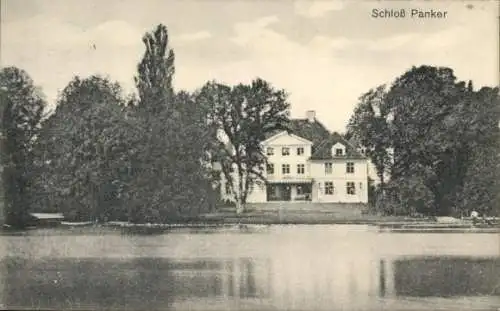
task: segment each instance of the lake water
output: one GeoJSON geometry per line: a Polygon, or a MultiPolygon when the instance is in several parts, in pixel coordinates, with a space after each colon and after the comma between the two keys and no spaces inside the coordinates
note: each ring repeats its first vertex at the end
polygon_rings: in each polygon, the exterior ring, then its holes
{"type": "Polygon", "coordinates": [[[269,226],[251,230],[225,229],[194,232],[179,232],[157,235],[128,235],[117,233],[79,235],[55,230],[38,230],[22,236],[0,236],[0,304],[5,308],[50,309],[212,310],[497,310],[500,306],[500,238],[499,234],[393,233],[379,233],[376,227],[357,225],[269,226]]]}

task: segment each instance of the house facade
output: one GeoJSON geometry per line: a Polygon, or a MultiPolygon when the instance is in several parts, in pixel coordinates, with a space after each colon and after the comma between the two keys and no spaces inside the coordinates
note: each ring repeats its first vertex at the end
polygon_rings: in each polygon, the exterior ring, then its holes
{"type": "MultiPolygon", "coordinates": [[[[281,202],[285,201],[298,202],[306,201],[320,203],[368,203],[368,160],[340,135],[336,133],[331,134],[316,120],[312,112],[308,112],[308,117],[304,119],[292,120],[292,130],[274,133],[263,142],[262,146],[267,158],[267,167],[263,174],[267,179],[265,183],[253,185],[247,198],[247,203],[281,202]]],[[[231,190],[227,188],[226,183],[221,182],[221,195],[224,200],[233,200],[231,190]]]]}

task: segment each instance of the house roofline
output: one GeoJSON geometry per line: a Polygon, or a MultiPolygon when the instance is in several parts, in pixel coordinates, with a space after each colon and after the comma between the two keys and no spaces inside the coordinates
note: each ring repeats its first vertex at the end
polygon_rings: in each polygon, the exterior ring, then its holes
{"type": "Polygon", "coordinates": [[[274,135],[263,141],[262,142],[263,146],[264,145],[277,138],[282,135],[286,134],[303,142],[308,144],[313,145],[313,142],[308,140],[304,138],[289,132],[285,130],[282,131],[274,135]]]}

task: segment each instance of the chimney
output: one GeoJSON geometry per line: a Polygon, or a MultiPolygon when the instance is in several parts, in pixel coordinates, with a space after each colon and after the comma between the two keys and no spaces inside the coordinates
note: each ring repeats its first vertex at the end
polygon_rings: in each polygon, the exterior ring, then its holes
{"type": "Polygon", "coordinates": [[[313,110],[308,110],[306,113],[306,115],[308,122],[312,122],[311,123],[315,121],[315,111],[313,110]]]}

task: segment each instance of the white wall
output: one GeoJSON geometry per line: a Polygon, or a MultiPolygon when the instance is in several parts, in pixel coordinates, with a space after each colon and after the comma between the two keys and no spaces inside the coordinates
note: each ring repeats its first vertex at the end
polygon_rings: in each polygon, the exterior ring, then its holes
{"type": "Polygon", "coordinates": [[[333,159],[331,160],[319,160],[311,161],[310,164],[311,175],[315,178],[329,178],[350,180],[355,179],[361,179],[365,180],[368,176],[368,171],[367,160],[361,159],[333,159]],[[354,163],[354,173],[346,173],[346,167],[348,162],[354,163]],[[329,163],[327,162],[332,163],[332,173],[328,175],[325,171],[325,163],[329,163]]]}
{"type": "Polygon", "coordinates": [[[333,160],[329,160],[315,161],[311,162],[311,173],[314,178],[315,184],[313,188],[313,200],[319,202],[334,202],[357,203],[368,203],[368,165],[366,160],[358,159],[353,160],[347,159],[335,159],[333,160]],[[325,186],[325,182],[333,182],[334,187],[334,191],[333,195],[327,195],[324,190],[325,186]],[[355,186],[355,195],[347,194],[347,182],[354,182],[355,186]],[[348,161],[354,163],[354,173],[346,173],[346,167],[348,161]],[[333,164],[332,170],[332,174],[327,174],[325,171],[325,163],[329,162],[333,164]],[[320,186],[318,189],[318,182],[320,186]]]}
{"type": "Polygon", "coordinates": [[[311,155],[311,149],[312,143],[306,141],[302,139],[299,139],[291,135],[282,135],[264,145],[264,151],[267,155],[267,148],[270,147],[274,149],[274,155],[268,157],[268,162],[274,165],[274,174],[266,176],[272,180],[287,179],[304,178],[310,176],[308,168],[308,160],[311,155]],[[290,164],[290,174],[284,175],[282,173],[282,164],[290,164]],[[304,164],[305,170],[304,174],[297,174],[297,164],[304,164]],[[282,155],[282,147],[286,147],[290,148],[290,155],[286,156],[282,155]],[[297,148],[304,148],[304,153],[301,155],[297,155],[297,148]]]}
{"type": "Polygon", "coordinates": [[[325,178],[323,179],[315,179],[313,193],[313,202],[338,203],[368,203],[368,194],[367,181],[357,180],[337,180],[325,178]],[[333,195],[329,195],[325,194],[325,182],[333,182],[334,190],[333,195]],[[355,186],[355,195],[347,194],[347,181],[354,182],[355,186]]]}

